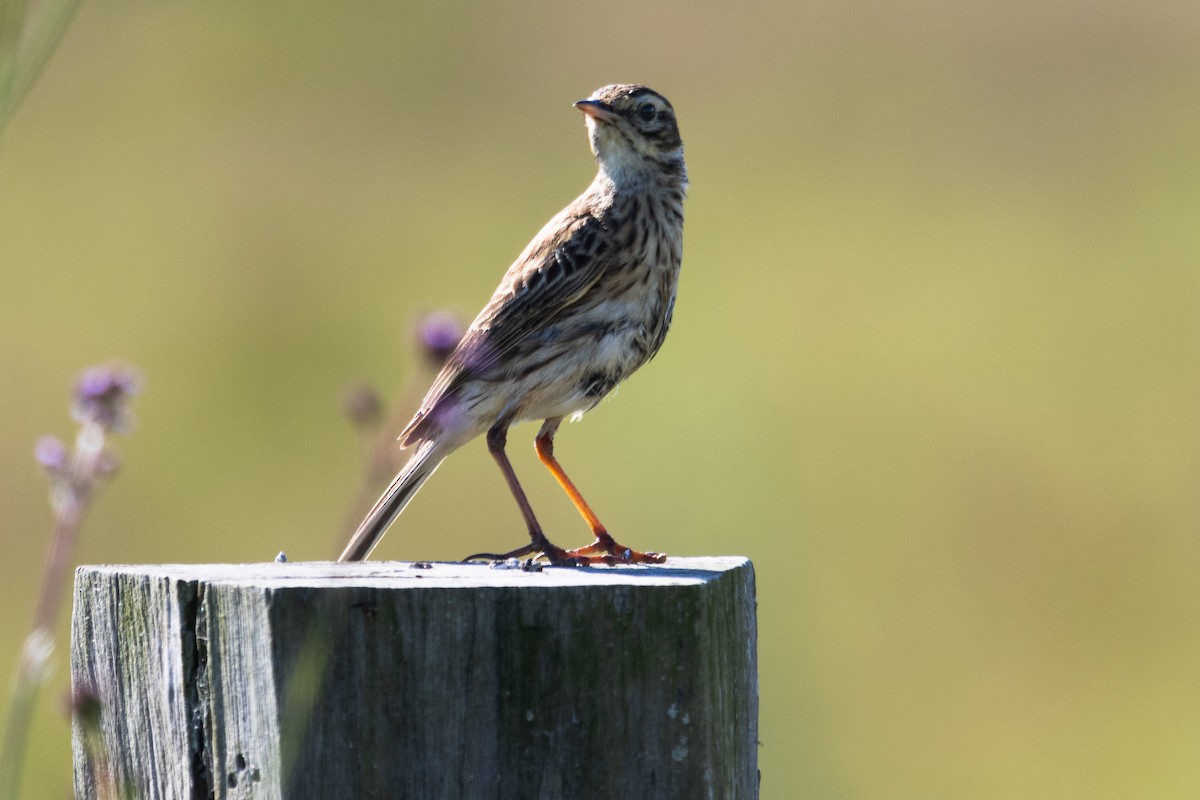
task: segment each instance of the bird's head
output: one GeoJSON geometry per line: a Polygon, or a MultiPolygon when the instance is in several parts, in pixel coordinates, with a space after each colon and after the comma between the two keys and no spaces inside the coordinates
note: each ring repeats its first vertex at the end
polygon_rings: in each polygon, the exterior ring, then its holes
{"type": "Polygon", "coordinates": [[[576,102],[575,106],[585,114],[591,147],[602,169],[617,182],[667,177],[686,181],[682,144],[673,108],[666,98],[645,86],[622,84],[614,84],[597,89],[589,98],[576,102]]]}

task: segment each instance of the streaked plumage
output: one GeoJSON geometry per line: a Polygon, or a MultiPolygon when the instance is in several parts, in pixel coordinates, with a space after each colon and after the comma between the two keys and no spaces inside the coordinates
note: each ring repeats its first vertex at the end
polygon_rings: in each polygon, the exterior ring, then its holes
{"type": "Polygon", "coordinates": [[[505,556],[541,552],[553,563],[621,563],[662,561],[661,555],[634,552],[613,542],[552,457],[552,438],[562,419],[586,412],[659,350],[671,322],[682,254],[683,202],[688,181],[674,111],[664,97],[643,86],[612,84],[576,104],[586,115],[590,141],[600,169],[587,190],[546,224],[514,262],[433,383],[416,414],[400,437],[402,447],[415,447],[414,454],[364,520],[339,560],[364,560],[390,524],[446,455],[471,439],[486,433],[489,447],[509,482],[527,523],[531,544],[505,556]],[[537,419],[546,420],[537,438],[538,452],[592,527],[596,540],[587,547],[565,552],[545,539],[504,454],[505,431],[514,423],[537,419]]]}

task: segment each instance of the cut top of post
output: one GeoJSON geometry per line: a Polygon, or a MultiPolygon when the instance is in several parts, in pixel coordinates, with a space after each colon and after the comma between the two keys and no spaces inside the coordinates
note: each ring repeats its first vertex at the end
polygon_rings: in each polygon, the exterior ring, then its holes
{"type": "Polygon", "coordinates": [[[215,584],[251,584],[262,588],[356,586],[390,588],[552,588],[576,586],[676,586],[699,585],[749,565],[749,560],[741,556],[677,557],[663,565],[637,566],[554,567],[534,565],[533,569],[522,569],[523,562],[513,561],[495,565],[484,563],[377,561],[347,563],[327,562],[278,562],[223,564],[110,565],[85,567],[90,573],[131,575],[215,584]]]}

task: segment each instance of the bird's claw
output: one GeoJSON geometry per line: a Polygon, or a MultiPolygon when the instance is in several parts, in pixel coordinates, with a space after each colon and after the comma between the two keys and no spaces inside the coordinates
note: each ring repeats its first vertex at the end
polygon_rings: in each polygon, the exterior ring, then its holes
{"type": "Polygon", "coordinates": [[[586,546],[567,551],[569,555],[590,559],[588,563],[600,563],[612,566],[618,565],[641,564],[660,564],[666,562],[666,555],[653,552],[640,552],[619,544],[607,533],[601,532],[593,542],[586,546]]]}
{"type": "Polygon", "coordinates": [[[535,566],[540,567],[539,561],[544,559],[550,566],[563,567],[576,567],[660,564],[666,562],[666,555],[654,552],[641,552],[618,544],[609,537],[596,539],[592,544],[570,550],[564,550],[553,545],[548,541],[528,544],[506,553],[477,553],[464,558],[462,562],[483,561],[502,563],[528,557],[520,567],[525,571],[538,571],[535,566]]]}

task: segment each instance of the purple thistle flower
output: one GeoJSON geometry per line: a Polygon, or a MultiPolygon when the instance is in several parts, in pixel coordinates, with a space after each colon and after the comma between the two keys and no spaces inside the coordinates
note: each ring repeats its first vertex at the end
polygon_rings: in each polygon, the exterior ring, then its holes
{"type": "Polygon", "coordinates": [[[448,311],[434,311],[424,316],[417,326],[418,340],[421,354],[430,365],[436,369],[441,367],[460,341],[464,333],[464,326],[456,315],[448,311]]]}
{"type": "Polygon", "coordinates": [[[120,365],[113,364],[87,368],[80,376],[76,383],[71,410],[72,416],[80,423],[94,423],[108,431],[125,432],[132,426],[132,416],[129,406],[130,398],[141,390],[141,375],[134,370],[120,365]]]}

